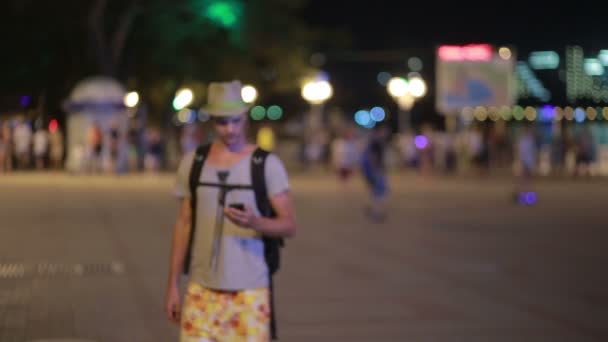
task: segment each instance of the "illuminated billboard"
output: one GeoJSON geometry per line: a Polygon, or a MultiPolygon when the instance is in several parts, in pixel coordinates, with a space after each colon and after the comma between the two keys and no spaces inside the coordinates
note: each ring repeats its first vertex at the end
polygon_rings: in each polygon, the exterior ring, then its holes
{"type": "Polygon", "coordinates": [[[463,107],[490,106],[511,106],[515,104],[515,93],[514,70],[516,57],[510,48],[504,47],[497,49],[487,44],[471,44],[462,46],[454,45],[444,45],[437,48],[436,81],[437,88],[436,107],[440,113],[448,115],[459,114],[463,107]]]}

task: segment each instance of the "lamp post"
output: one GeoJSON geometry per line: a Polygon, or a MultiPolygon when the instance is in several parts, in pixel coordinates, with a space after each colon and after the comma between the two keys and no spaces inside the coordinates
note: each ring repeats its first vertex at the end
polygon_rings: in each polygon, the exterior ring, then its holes
{"type": "Polygon", "coordinates": [[[314,130],[320,128],[323,120],[323,105],[333,94],[333,90],[331,84],[327,81],[321,80],[319,81],[310,81],[305,84],[302,89],[302,97],[311,105],[309,117],[307,121],[309,129],[314,130]]]}
{"type": "MultiPolygon", "coordinates": [[[[318,153],[309,154],[309,148],[314,147],[316,144],[323,145],[323,104],[332,96],[333,92],[331,84],[325,80],[316,80],[305,83],[302,89],[301,95],[310,105],[310,110],[309,114],[305,119],[304,142],[305,159],[309,162],[316,162],[322,156],[318,153]]],[[[319,146],[318,150],[313,148],[313,151],[321,151],[323,147],[319,146]]]]}
{"type": "Polygon", "coordinates": [[[425,81],[420,76],[416,76],[408,79],[400,77],[394,77],[387,83],[387,89],[389,93],[397,103],[399,109],[398,116],[398,131],[404,131],[410,128],[410,111],[416,100],[422,97],[426,94],[427,89],[425,81]]]}

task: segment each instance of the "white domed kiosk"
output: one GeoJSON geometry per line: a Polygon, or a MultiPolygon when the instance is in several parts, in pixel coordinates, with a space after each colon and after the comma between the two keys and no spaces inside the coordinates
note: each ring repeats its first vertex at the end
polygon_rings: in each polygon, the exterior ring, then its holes
{"type": "Polygon", "coordinates": [[[124,104],[125,88],[117,81],[108,77],[98,76],[82,80],[77,84],[64,104],[64,109],[68,112],[67,123],[67,148],[66,169],[73,172],[79,172],[87,170],[87,162],[92,156],[91,146],[89,146],[87,136],[90,128],[96,123],[100,126],[102,135],[101,163],[103,171],[118,172],[125,171],[127,166],[126,145],[125,137],[128,124],[127,108],[124,104]],[[110,162],[112,157],[110,145],[112,138],[110,132],[113,126],[118,132],[118,144],[117,153],[114,157],[114,163],[110,162]]]}

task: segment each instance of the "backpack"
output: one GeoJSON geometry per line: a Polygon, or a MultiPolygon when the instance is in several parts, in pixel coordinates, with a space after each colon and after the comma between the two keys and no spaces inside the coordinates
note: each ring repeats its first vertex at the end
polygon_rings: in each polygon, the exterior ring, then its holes
{"type": "MultiPolygon", "coordinates": [[[[265,175],[265,162],[269,152],[258,147],[254,152],[251,159],[251,176],[252,184],[244,186],[240,185],[235,186],[225,185],[228,191],[236,189],[250,189],[254,191],[257,206],[262,216],[267,217],[276,217],[276,214],[271,205],[267,191],[265,175]]],[[[191,197],[191,232],[189,237],[183,270],[184,274],[188,274],[190,267],[192,255],[192,248],[196,226],[197,188],[200,186],[223,186],[218,184],[200,183],[200,176],[211,146],[210,144],[198,146],[195,152],[189,176],[189,185],[191,197]]],[[[269,272],[270,307],[271,311],[270,327],[272,339],[277,339],[274,304],[273,275],[280,269],[280,250],[284,245],[283,238],[263,237],[265,259],[269,272]]]]}

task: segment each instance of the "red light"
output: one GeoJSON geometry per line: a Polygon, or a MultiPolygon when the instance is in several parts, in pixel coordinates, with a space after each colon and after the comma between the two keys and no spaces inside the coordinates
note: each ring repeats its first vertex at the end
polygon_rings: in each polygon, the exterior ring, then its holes
{"type": "Polygon", "coordinates": [[[57,131],[59,124],[58,126],[58,121],[56,119],[52,119],[49,124],[49,131],[52,133],[56,131],[57,131]]]}
{"type": "Polygon", "coordinates": [[[438,51],[438,55],[441,60],[448,61],[491,61],[493,53],[491,45],[486,44],[471,44],[464,46],[451,46],[447,45],[439,47],[438,51]]]}

